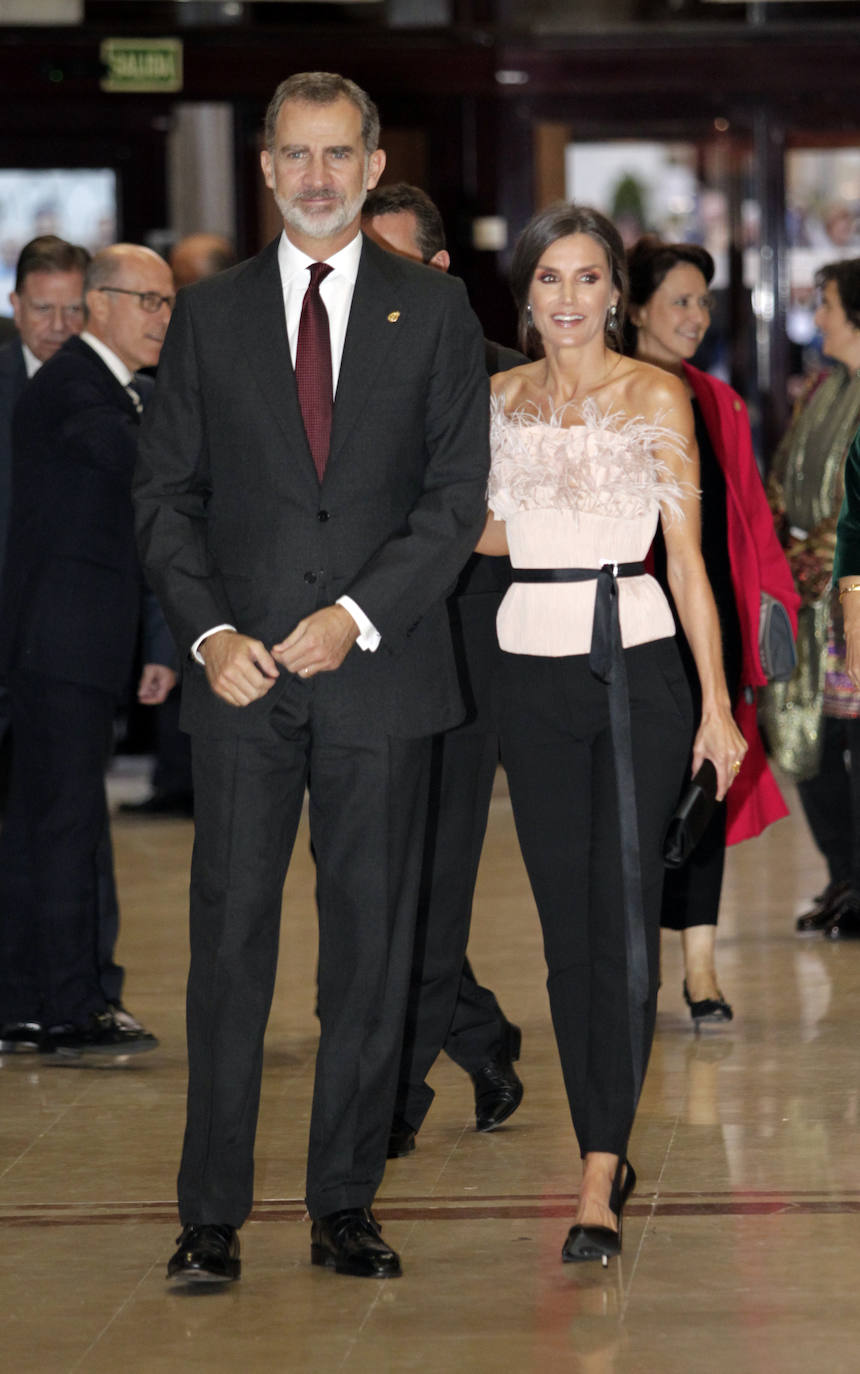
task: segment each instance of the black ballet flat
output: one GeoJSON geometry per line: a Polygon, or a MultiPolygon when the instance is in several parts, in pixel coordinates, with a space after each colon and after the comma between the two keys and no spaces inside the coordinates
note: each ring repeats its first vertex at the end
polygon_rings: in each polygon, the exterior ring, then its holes
{"type": "Polygon", "coordinates": [[[578,1224],[571,1227],[562,1250],[563,1262],[583,1262],[600,1260],[603,1266],[607,1268],[609,1259],[620,1254],[622,1246],[622,1219],[623,1209],[636,1184],[636,1175],[633,1166],[625,1159],[620,1159],[610,1194],[609,1207],[618,1220],[617,1232],[608,1227],[578,1224]],[[625,1168],[623,1187],[621,1183],[622,1172],[625,1168]]]}
{"type": "Polygon", "coordinates": [[[698,1030],[703,1025],[730,1022],[733,1018],[733,1011],[720,992],[716,999],[709,998],[694,1002],[690,998],[685,980],[683,986],[683,993],[684,999],[689,1008],[694,1027],[698,1030]]]}

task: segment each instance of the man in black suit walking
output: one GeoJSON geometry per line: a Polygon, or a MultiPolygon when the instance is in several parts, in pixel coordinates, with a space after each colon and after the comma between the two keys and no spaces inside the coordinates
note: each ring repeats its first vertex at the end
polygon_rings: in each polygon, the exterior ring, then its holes
{"type": "Polygon", "coordinates": [[[239,1277],[238,1229],[250,1211],[263,1038],[274,980],[283,881],[309,780],[311,829],[318,869],[320,1034],[306,1176],[312,1262],[355,1276],[399,1275],[399,1257],[383,1242],[370,1208],[384,1168],[408,988],[432,736],[462,715],[444,598],[483,526],[488,465],[488,392],[480,330],[461,283],[385,252],[359,234],[362,201],[384,168],[375,106],[356,84],[326,73],[305,73],[281,83],[268,109],[262,167],[284,220],[284,234],[250,262],[182,291],[162,356],[156,395],[146,419],[136,488],[139,536],[145,562],[179,644],[191,655],[183,686],[183,718],[192,735],[196,833],[192,870],[188,1120],[178,1186],[183,1233],[167,1270],[170,1277],[225,1280],[239,1277]]]}
{"type": "MultiPolygon", "coordinates": [[[[492,710],[492,682],[500,655],[495,626],[497,609],[510,581],[510,560],[471,554],[448,604],[455,654],[467,711],[464,723],[434,739],[427,835],[409,999],[394,1119],[388,1146],[388,1157],[403,1157],[415,1148],[415,1138],[434,1096],[425,1078],[442,1048],[471,1077],[475,1096],[476,1130],[491,1131],[511,1116],[522,1100],[523,1086],[512,1064],[520,1052],[520,1029],[508,1021],[492,991],[477,982],[466,954],[475,884],[487,824],[499,751],[498,733],[492,710]]],[[[451,266],[441,216],[433,201],[421,188],[397,182],[370,191],[363,207],[363,231],[382,246],[444,272],[451,266]]],[[[520,353],[485,339],[486,367],[490,375],[527,361],[520,353]]]]}
{"type": "MultiPolygon", "coordinates": [[[[135,369],[156,363],[173,299],[170,269],[154,252],[134,245],[116,245],[95,256],[84,277],[85,331],[68,339],[25,388],[13,421],[13,491],[0,622],[0,668],[8,679],[14,751],[6,818],[0,841],[0,1025],[40,1025],[38,1049],[58,1062],[151,1049],[158,1043],[124,1009],[110,1006],[98,969],[97,855],[107,827],[103,772],[111,749],[113,717],[131,668],[141,602],[141,573],[135,549],[130,495],[144,380],[134,377],[135,369]]],[[[169,634],[161,621],[161,634],[144,667],[138,696],[151,704],[162,700],[175,680],[169,634]]]]}

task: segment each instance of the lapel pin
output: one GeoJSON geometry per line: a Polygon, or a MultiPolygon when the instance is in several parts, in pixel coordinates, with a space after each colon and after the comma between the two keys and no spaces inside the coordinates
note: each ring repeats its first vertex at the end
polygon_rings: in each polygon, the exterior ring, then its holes
{"type": "Polygon", "coordinates": [[[400,316],[400,311],[393,311],[387,315],[387,321],[391,323],[395,323],[399,320],[400,316]]]}

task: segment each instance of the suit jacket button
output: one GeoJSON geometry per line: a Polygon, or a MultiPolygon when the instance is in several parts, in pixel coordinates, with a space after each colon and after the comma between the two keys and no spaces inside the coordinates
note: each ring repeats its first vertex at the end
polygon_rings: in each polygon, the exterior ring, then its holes
{"type": "Polygon", "coordinates": [[[319,522],[324,523],[330,519],[328,510],[320,510],[317,514],[317,518],[319,522]]]}
{"type": "Polygon", "coordinates": [[[316,574],[311,571],[306,571],[304,575],[304,579],[306,583],[312,584],[316,582],[316,574]]]}

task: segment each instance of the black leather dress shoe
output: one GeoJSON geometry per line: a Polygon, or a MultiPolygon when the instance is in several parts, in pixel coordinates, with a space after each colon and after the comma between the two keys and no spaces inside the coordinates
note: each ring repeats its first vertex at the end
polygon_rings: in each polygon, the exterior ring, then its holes
{"type": "Polygon", "coordinates": [[[337,1273],[360,1277],[388,1278],[400,1276],[402,1272],[399,1257],[381,1238],[380,1229],[369,1208],[351,1208],[332,1213],[313,1221],[311,1235],[311,1264],[333,1268],[337,1273]]]}
{"type": "Polygon", "coordinates": [[[476,1132],[489,1132],[509,1118],[521,1103],[524,1091],[523,1085],[513,1067],[513,1062],[519,1058],[521,1043],[521,1031],[517,1026],[507,1024],[503,1046],[499,1054],[471,1075],[475,1094],[476,1132]]]}
{"type": "Polygon", "coordinates": [[[51,1058],[54,1063],[72,1062],[87,1056],[121,1056],[139,1053],[155,1049],[159,1041],[129,1016],[127,1024],[109,1008],[104,1012],[91,1014],[87,1022],[81,1025],[65,1024],[45,1028],[38,1047],[40,1053],[51,1058]]]}
{"type": "Polygon", "coordinates": [[[145,818],[149,817],[164,819],[178,818],[182,819],[193,818],[193,794],[184,792],[155,792],[148,798],[139,802],[121,802],[119,808],[122,813],[145,818]]]}
{"type": "Polygon", "coordinates": [[[37,1050],[42,1036],[42,1026],[35,1022],[19,1021],[0,1024],[0,1053],[9,1054],[21,1052],[28,1052],[37,1050]]]}
{"type": "Polygon", "coordinates": [[[416,1132],[402,1117],[396,1116],[392,1124],[387,1149],[387,1158],[398,1158],[403,1157],[414,1151],[416,1147],[416,1132]]]}
{"type": "Polygon", "coordinates": [[[856,903],[856,896],[853,904],[844,904],[824,927],[822,932],[824,939],[832,941],[855,939],[860,939],[860,907],[856,903]]]}
{"type": "Polygon", "coordinates": [[[815,898],[811,909],[796,919],[796,933],[800,936],[815,936],[821,933],[827,924],[832,920],[846,900],[855,899],[850,881],[829,883],[822,893],[815,898]]]}
{"type": "Polygon", "coordinates": [[[186,1225],[177,1240],[178,1248],[167,1264],[167,1279],[193,1283],[223,1283],[239,1279],[241,1267],[239,1238],[235,1228],[229,1225],[213,1224],[186,1225]]]}

